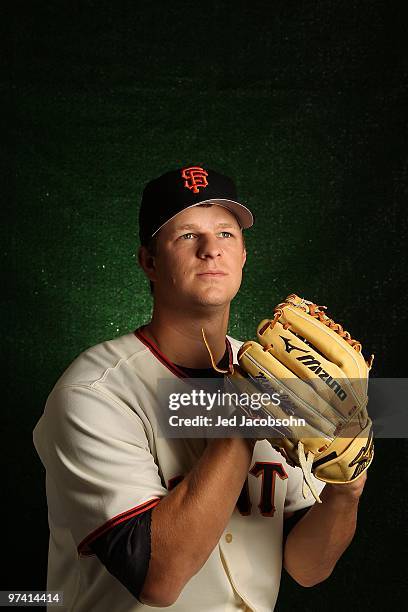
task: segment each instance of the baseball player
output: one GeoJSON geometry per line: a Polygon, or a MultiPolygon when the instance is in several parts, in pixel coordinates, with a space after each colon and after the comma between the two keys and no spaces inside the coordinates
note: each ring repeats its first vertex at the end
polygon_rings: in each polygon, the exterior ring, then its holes
{"type": "Polygon", "coordinates": [[[364,486],[365,476],[348,485],[325,484],[314,479],[323,504],[315,504],[311,495],[304,498],[302,470],[292,466],[265,440],[238,438],[207,439],[163,438],[157,434],[158,415],[163,408],[157,397],[159,380],[222,376],[213,370],[201,333],[203,327],[218,368],[230,368],[242,343],[227,335],[230,304],[239,289],[246,258],[243,232],[254,224],[251,212],[238,199],[233,181],[217,172],[196,165],[172,171],[148,183],[143,194],[139,220],[140,238],[139,262],[152,286],[153,310],[150,322],[135,331],[92,347],[77,357],[56,383],[34,431],[34,444],[45,468],[50,532],[47,589],[63,591],[64,609],[82,612],[129,612],[162,605],[181,612],[201,611],[228,612],[239,610],[262,612],[273,610],[278,594],[282,565],[302,586],[312,586],[327,578],[354,535],[359,498],[364,486]]]}

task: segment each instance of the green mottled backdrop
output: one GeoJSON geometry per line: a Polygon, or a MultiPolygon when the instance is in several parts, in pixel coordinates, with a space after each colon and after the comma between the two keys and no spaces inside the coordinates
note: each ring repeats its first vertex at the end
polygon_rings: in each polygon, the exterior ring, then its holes
{"type": "MultiPolygon", "coordinates": [[[[247,232],[248,261],[243,286],[233,306],[230,333],[241,338],[253,336],[258,320],[270,314],[273,305],[291,291],[330,306],[330,312],[377,355],[375,376],[405,376],[403,346],[406,341],[407,257],[407,16],[403,3],[369,0],[285,1],[281,0],[221,1],[140,0],[132,2],[59,0],[10,3],[0,19],[10,42],[10,59],[1,82],[8,149],[2,167],[11,169],[3,193],[4,330],[3,357],[6,395],[2,454],[7,468],[3,496],[3,558],[9,560],[7,572],[2,571],[1,589],[44,588],[48,532],[42,468],[32,448],[31,433],[54,382],[77,354],[95,343],[126,333],[148,319],[151,306],[148,285],[137,265],[137,208],[143,186],[148,179],[181,164],[202,163],[236,178],[241,198],[256,213],[256,226],[247,232]]],[[[284,578],[277,610],[382,609],[401,598],[406,582],[403,535],[407,496],[406,441],[378,441],[376,458],[363,499],[357,537],[329,581],[309,591],[284,578]]]]}

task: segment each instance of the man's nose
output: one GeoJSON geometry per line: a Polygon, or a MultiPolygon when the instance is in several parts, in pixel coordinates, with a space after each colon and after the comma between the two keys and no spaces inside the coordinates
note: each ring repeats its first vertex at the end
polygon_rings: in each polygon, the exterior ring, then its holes
{"type": "Polygon", "coordinates": [[[198,257],[203,258],[214,258],[221,255],[222,251],[219,239],[214,235],[209,234],[205,234],[200,237],[198,245],[198,257]]]}

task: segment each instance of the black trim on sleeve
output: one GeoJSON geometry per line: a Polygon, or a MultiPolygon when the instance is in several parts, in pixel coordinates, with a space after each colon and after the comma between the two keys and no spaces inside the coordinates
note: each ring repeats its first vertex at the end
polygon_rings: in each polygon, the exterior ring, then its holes
{"type": "Polygon", "coordinates": [[[127,520],[112,528],[88,545],[110,573],[122,583],[137,600],[140,596],[147,574],[151,553],[151,516],[153,508],[127,520]]]}

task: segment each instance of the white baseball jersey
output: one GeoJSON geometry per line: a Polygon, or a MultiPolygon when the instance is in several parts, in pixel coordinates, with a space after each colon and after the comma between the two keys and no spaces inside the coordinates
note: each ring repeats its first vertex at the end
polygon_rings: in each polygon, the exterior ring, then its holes
{"type": "MultiPolygon", "coordinates": [[[[34,430],[34,444],[45,468],[50,532],[47,588],[64,592],[64,609],[79,612],[132,612],[151,609],[142,604],[110,573],[90,550],[89,543],[115,525],[155,506],[192,467],[205,447],[205,441],[198,439],[165,439],[157,435],[157,415],[160,408],[157,399],[157,380],[178,375],[177,369],[139,330],[87,349],[75,360],[57,382],[48,399],[44,412],[34,430]]],[[[177,601],[169,609],[182,612],[202,611],[227,612],[242,610],[264,612],[273,610],[279,589],[282,561],[282,535],[283,513],[298,510],[315,503],[311,496],[304,500],[302,494],[302,471],[288,465],[266,440],[256,443],[246,485],[219,542],[200,571],[188,582],[177,601]]],[[[229,337],[236,361],[236,353],[241,343],[229,337]]],[[[324,484],[316,480],[317,491],[321,490],[324,484]]],[[[185,538],[189,537],[189,525],[185,524],[185,538]]]]}

